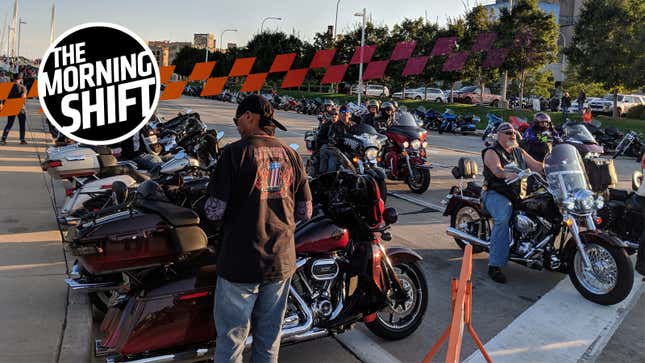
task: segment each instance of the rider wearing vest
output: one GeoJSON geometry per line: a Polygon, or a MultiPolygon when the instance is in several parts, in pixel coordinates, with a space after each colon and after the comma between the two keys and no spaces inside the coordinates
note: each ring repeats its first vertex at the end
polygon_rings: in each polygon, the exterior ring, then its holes
{"type": "Polygon", "coordinates": [[[511,238],[509,229],[509,225],[513,210],[513,204],[521,200],[525,189],[526,179],[521,181],[508,185],[505,180],[515,179],[518,174],[511,172],[505,172],[504,167],[512,162],[522,170],[529,168],[536,172],[543,172],[542,163],[535,160],[523,150],[519,146],[517,142],[517,133],[511,124],[504,122],[497,127],[497,141],[494,145],[483,150],[482,155],[484,163],[484,169],[483,173],[485,180],[482,197],[484,206],[493,218],[494,223],[490,238],[489,265],[488,275],[495,281],[499,283],[506,283],[506,278],[500,269],[507,263],[511,238]]]}

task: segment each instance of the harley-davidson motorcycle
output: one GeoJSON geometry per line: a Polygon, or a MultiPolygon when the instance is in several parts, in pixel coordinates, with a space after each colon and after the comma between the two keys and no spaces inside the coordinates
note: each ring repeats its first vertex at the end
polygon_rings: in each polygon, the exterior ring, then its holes
{"type": "MultiPolygon", "coordinates": [[[[350,329],[354,323],[363,321],[373,333],[386,339],[402,339],[413,333],[422,321],[428,301],[426,280],[419,264],[421,257],[410,249],[399,247],[387,248],[381,244],[381,237],[397,218],[395,209],[385,209],[377,184],[372,177],[348,171],[339,171],[322,175],[311,182],[315,203],[323,213],[296,226],[295,239],[298,267],[292,278],[287,308],[282,328],[282,343],[293,343],[339,333],[350,329]]],[[[156,245],[174,247],[184,253],[199,253],[185,257],[182,264],[169,264],[153,273],[134,280],[110,301],[110,308],[101,326],[103,338],[100,342],[101,353],[111,356],[109,362],[141,362],[192,361],[212,358],[217,328],[213,322],[213,296],[216,280],[216,268],[211,251],[206,250],[205,238],[179,238],[179,244],[155,240],[154,233],[137,238],[140,248],[132,249],[131,258],[141,259],[146,250],[156,245]]],[[[92,259],[99,261],[109,257],[106,249],[93,251],[92,259]]],[[[165,219],[153,217],[146,225],[158,229],[165,219]]],[[[106,238],[95,242],[95,247],[106,248],[113,242],[106,238]]],[[[140,236],[140,229],[129,234],[140,236]]]]}
{"type": "Polygon", "coordinates": [[[381,165],[386,169],[388,178],[394,180],[401,180],[405,181],[412,192],[420,194],[425,192],[429,187],[431,179],[430,170],[432,167],[426,160],[427,134],[426,130],[418,126],[414,117],[408,112],[398,112],[393,122],[388,128],[385,133],[388,139],[384,152],[385,156],[381,161],[381,165]]]}
{"type": "MultiPolygon", "coordinates": [[[[596,198],[590,189],[581,156],[571,144],[559,144],[554,146],[551,153],[546,156],[544,163],[545,178],[529,170],[520,170],[515,166],[510,165],[505,169],[518,174],[518,178],[507,181],[510,184],[532,176],[541,188],[523,199],[515,209],[511,218],[510,260],[535,269],[547,269],[567,273],[576,289],[587,299],[602,305],[616,304],[624,299],[631,290],[633,282],[633,266],[626,253],[627,244],[618,238],[596,229],[595,212],[602,207],[604,202],[601,198],[596,198]],[[587,227],[581,231],[581,226],[587,227]]],[[[489,251],[492,222],[490,213],[484,209],[480,202],[481,188],[471,181],[462,191],[462,185],[452,187],[444,215],[450,216],[451,222],[447,232],[462,247],[467,243],[472,244],[475,252],[489,251]]],[[[461,159],[459,167],[454,170],[453,175],[462,180],[473,177],[478,172],[475,162],[461,159]]]]}

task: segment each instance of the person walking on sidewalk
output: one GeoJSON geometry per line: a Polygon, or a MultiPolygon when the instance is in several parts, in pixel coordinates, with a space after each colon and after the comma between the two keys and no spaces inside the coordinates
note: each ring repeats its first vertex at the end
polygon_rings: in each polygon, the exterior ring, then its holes
{"type": "Polygon", "coordinates": [[[277,362],[281,336],[281,330],[290,288],[291,275],[296,271],[296,260],[294,236],[296,220],[310,220],[312,213],[312,197],[302,159],[295,151],[278,140],[274,135],[276,127],[285,131],[285,127],[275,120],[272,105],[260,95],[250,95],[240,103],[233,119],[242,139],[224,147],[219,161],[209,183],[209,197],[205,204],[204,210],[207,218],[216,222],[222,222],[222,239],[218,247],[217,268],[217,279],[214,301],[214,319],[217,332],[215,354],[215,363],[230,362],[241,363],[247,337],[251,333],[253,337],[250,362],[277,362]]]}
{"type": "MultiPolygon", "coordinates": [[[[8,98],[26,98],[27,94],[27,90],[22,83],[23,81],[22,75],[19,73],[14,75],[13,80],[14,84],[9,94],[8,98]]],[[[25,135],[26,111],[24,104],[22,108],[17,116],[19,121],[19,126],[20,144],[26,144],[25,135]]],[[[17,115],[11,115],[13,116],[8,116],[6,125],[3,132],[2,138],[0,141],[1,145],[6,145],[6,140],[10,131],[13,126],[16,116],[17,115]]]]}
{"type": "Polygon", "coordinates": [[[578,114],[582,115],[583,113],[584,108],[585,110],[584,104],[586,101],[586,94],[583,89],[581,89],[578,95],[577,100],[578,114]]]}
{"type": "Polygon", "coordinates": [[[561,106],[563,114],[563,121],[566,122],[569,111],[569,109],[571,106],[571,98],[568,92],[565,92],[563,96],[562,95],[561,106]]]}

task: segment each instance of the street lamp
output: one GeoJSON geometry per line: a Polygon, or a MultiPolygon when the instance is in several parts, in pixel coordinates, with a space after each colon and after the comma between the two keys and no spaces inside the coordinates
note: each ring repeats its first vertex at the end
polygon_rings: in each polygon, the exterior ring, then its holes
{"type": "Polygon", "coordinates": [[[280,21],[283,19],[280,17],[266,17],[262,20],[261,25],[260,33],[264,32],[263,31],[263,26],[266,20],[275,20],[280,21]]]}
{"type": "Polygon", "coordinates": [[[363,8],[363,11],[359,13],[355,13],[353,16],[362,17],[361,45],[360,52],[359,74],[358,85],[358,105],[361,105],[362,81],[363,66],[364,54],[365,36],[366,16],[366,8],[363,8]]]}
{"type": "Polygon", "coordinates": [[[239,30],[237,29],[226,29],[221,32],[220,41],[221,49],[226,49],[224,48],[223,37],[224,33],[229,32],[236,32],[239,30]]]}
{"type": "Polygon", "coordinates": [[[336,11],[335,21],[333,35],[333,41],[336,41],[337,31],[337,25],[338,17],[339,5],[341,0],[337,0],[336,11]]]}
{"type": "Polygon", "coordinates": [[[24,24],[28,24],[21,19],[23,18],[19,18],[18,27],[18,35],[17,54],[17,64],[19,65],[20,50],[21,32],[21,25],[24,24]]]}

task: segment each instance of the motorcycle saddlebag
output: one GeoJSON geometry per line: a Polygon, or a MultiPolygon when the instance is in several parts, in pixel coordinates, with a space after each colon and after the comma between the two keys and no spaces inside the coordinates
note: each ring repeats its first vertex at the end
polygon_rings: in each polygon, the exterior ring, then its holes
{"type": "Polygon", "coordinates": [[[99,160],[95,151],[88,147],[80,147],[76,145],[70,145],[70,146],[58,148],[49,148],[47,151],[47,159],[42,164],[43,169],[47,171],[49,175],[56,179],[61,179],[76,176],[87,176],[97,174],[101,166],[99,160]]]}
{"type": "Polygon", "coordinates": [[[607,188],[614,187],[617,183],[617,175],[614,164],[612,159],[606,159],[597,157],[595,158],[588,158],[584,159],[585,168],[591,185],[592,191],[597,192],[604,192],[607,188]]]}

